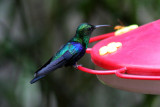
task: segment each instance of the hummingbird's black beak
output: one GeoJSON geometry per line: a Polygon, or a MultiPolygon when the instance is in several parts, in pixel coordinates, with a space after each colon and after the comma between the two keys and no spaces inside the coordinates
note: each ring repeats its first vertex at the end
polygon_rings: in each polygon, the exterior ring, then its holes
{"type": "Polygon", "coordinates": [[[95,28],[106,27],[110,27],[112,25],[95,25],[95,28]]]}

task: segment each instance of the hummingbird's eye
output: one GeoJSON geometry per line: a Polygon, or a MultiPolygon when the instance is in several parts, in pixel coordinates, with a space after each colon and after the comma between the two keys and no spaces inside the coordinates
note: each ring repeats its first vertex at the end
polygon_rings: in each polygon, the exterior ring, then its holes
{"type": "Polygon", "coordinates": [[[89,31],[93,30],[91,29],[93,28],[88,28],[89,31]]]}

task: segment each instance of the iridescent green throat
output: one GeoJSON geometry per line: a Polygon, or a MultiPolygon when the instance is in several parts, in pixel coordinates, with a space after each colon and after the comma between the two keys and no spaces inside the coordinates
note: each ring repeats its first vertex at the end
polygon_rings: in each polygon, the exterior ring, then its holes
{"type": "Polygon", "coordinates": [[[87,35],[83,34],[76,34],[72,39],[71,41],[78,42],[80,43],[87,48],[88,48],[88,45],[91,34],[87,35]]]}

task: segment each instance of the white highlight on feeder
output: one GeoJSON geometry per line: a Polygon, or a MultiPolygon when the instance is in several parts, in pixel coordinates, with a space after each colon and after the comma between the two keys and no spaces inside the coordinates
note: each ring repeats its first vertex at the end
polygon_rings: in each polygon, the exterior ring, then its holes
{"type": "Polygon", "coordinates": [[[137,28],[138,28],[138,25],[134,24],[126,27],[124,27],[122,28],[117,30],[116,32],[115,30],[115,36],[120,35],[124,33],[128,32],[137,28]]]}
{"type": "Polygon", "coordinates": [[[113,44],[113,46],[107,46],[108,50],[107,52],[110,53],[116,52],[117,50],[117,46],[116,48],[113,44]]]}
{"type": "Polygon", "coordinates": [[[108,50],[107,46],[104,46],[100,48],[99,51],[100,56],[101,55],[105,55],[108,51],[108,50]]]}
{"type": "Polygon", "coordinates": [[[101,47],[99,50],[99,55],[102,55],[100,56],[107,54],[108,53],[112,53],[117,51],[119,47],[120,48],[122,45],[122,43],[120,42],[112,42],[110,43],[106,46],[101,47]]]}

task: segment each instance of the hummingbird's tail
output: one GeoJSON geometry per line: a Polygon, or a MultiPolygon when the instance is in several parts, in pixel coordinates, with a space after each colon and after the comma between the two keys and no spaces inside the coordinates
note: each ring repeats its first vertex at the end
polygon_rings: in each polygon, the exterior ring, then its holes
{"type": "Polygon", "coordinates": [[[45,75],[41,75],[41,76],[36,77],[31,80],[30,83],[32,84],[39,80],[40,79],[44,77],[45,77],[45,75]]]}
{"type": "Polygon", "coordinates": [[[30,81],[31,84],[35,83],[35,82],[44,77],[49,73],[57,69],[58,68],[59,68],[66,64],[66,60],[62,57],[61,57],[57,59],[52,61],[53,58],[51,58],[48,62],[35,72],[34,78],[30,81]]]}

